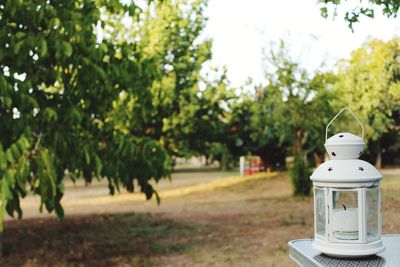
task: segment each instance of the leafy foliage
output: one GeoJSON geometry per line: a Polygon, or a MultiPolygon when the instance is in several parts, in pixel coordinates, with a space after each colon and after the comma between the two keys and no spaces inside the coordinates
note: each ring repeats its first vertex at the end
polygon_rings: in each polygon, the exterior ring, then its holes
{"type": "Polygon", "coordinates": [[[95,178],[108,180],[111,195],[122,186],[133,192],[135,179],[148,200],[154,195],[159,199],[151,184],[151,180],[157,181],[163,177],[168,176],[171,164],[170,155],[179,149],[175,145],[180,139],[180,125],[174,123],[174,118],[186,114],[185,121],[191,120],[187,110],[198,90],[197,84],[202,63],[210,58],[210,41],[195,42],[204,26],[205,20],[202,14],[205,4],[201,1],[173,1],[151,2],[140,8],[133,3],[125,4],[115,1],[72,0],[51,2],[43,1],[5,1],[0,4],[0,119],[1,123],[0,142],[4,148],[0,150],[1,195],[2,199],[1,216],[7,211],[11,215],[16,211],[20,217],[22,212],[19,206],[19,198],[25,196],[29,189],[41,197],[41,207],[50,212],[54,211],[62,218],[64,213],[60,203],[64,191],[63,179],[66,175],[74,179],[82,177],[89,183],[95,178]],[[131,21],[129,27],[120,22],[124,19],[131,21]]]}
{"type": "MultiPolygon", "coordinates": [[[[349,28],[353,30],[353,24],[359,22],[360,16],[366,16],[374,19],[375,10],[374,8],[378,7],[382,8],[382,13],[388,17],[392,17],[396,18],[400,7],[400,0],[368,0],[366,1],[358,1],[357,6],[350,11],[346,11],[345,14],[344,19],[348,22],[349,28]]],[[[336,8],[343,3],[339,0],[319,0],[319,3],[323,5],[320,10],[323,17],[326,18],[329,16],[328,7],[331,4],[335,6],[335,10],[332,16],[336,16],[337,13],[336,8]]],[[[347,0],[343,2],[348,2],[347,0]]]]}
{"type": "Polygon", "coordinates": [[[293,187],[294,194],[297,195],[301,195],[305,196],[310,194],[312,186],[312,182],[309,177],[312,174],[307,163],[304,159],[304,154],[300,153],[295,156],[294,160],[293,165],[290,171],[290,176],[293,187]]]}
{"type": "Polygon", "coordinates": [[[312,151],[321,144],[319,136],[323,129],[325,122],[332,115],[332,110],[329,103],[333,98],[332,92],[328,88],[333,82],[335,78],[331,73],[321,73],[317,72],[313,74],[308,73],[299,63],[290,58],[290,54],[285,47],[283,41],[267,55],[267,61],[271,67],[266,73],[268,82],[264,92],[265,106],[270,109],[270,119],[274,124],[278,136],[283,140],[287,140],[293,147],[294,154],[300,153],[305,147],[312,151]]]}
{"type": "Polygon", "coordinates": [[[231,111],[229,124],[230,128],[226,135],[226,142],[231,153],[237,158],[248,153],[260,156],[268,167],[275,168],[284,168],[286,157],[293,154],[296,159],[296,165],[292,174],[292,180],[296,194],[309,194],[308,186],[310,178],[304,173],[295,173],[304,169],[307,159],[312,162],[314,158],[316,162],[319,156],[324,153],[321,135],[328,120],[333,114],[331,103],[334,97],[331,89],[337,77],[331,72],[325,73],[321,72],[309,73],[297,62],[292,59],[283,40],[265,56],[266,78],[266,85],[255,86],[255,95],[242,94],[239,100],[230,105],[231,111]],[[299,164],[301,160],[305,161],[299,164]]]}
{"type": "Polygon", "coordinates": [[[399,63],[400,51],[400,38],[394,38],[388,42],[372,39],[368,41],[360,48],[354,51],[349,60],[342,61],[339,67],[338,79],[334,89],[335,93],[340,96],[341,105],[348,106],[357,113],[361,120],[365,122],[366,138],[371,143],[378,142],[383,135],[393,131],[398,133],[396,118],[400,112],[400,67],[399,63]]]}
{"type": "Polygon", "coordinates": [[[282,40],[278,47],[272,50],[267,57],[271,69],[267,72],[268,84],[265,88],[263,106],[269,110],[269,120],[272,124],[277,136],[281,142],[286,142],[291,148],[291,152],[295,159],[291,176],[295,194],[309,194],[309,176],[306,175],[306,162],[308,154],[314,155],[316,158],[318,153],[322,153],[323,145],[321,135],[328,118],[331,117],[333,111],[329,103],[333,100],[333,93],[327,89],[333,84],[335,77],[330,73],[318,73],[310,74],[296,62],[290,58],[289,54],[282,40]]]}
{"type": "Polygon", "coordinates": [[[386,43],[375,39],[367,41],[361,48],[354,51],[350,59],[343,61],[339,69],[339,76],[338,81],[335,85],[335,93],[341,95],[341,101],[352,108],[366,122],[366,134],[368,139],[377,140],[382,133],[388,132],[394,123],[393,112],[399,109],[400,97],[400,67],[398,61],[400,54],[400,39],[396,38],[386,43]]]}
{"type": "MultiPolygon", "coordinates": [[[[208,144],[220,140],[222,124],[221,119],[225,112],[222,108],[222,102],[230,97],[228,90],[225,72],[215,72],[215,78],[202,77],[200,73],[203,63],[211,58],[211,40],[206,40],[199,42],[198,37],[205,24],[206,20],[203,15],[204,5],[200,0],[185,5],[186,1],[163,1],[162,4],[154,4],[154,9],[149,9],[144,15],[143,25],[138,30],[122,29],[130,39],[139,39],[138,48],[146,58],[151,59],[158,67],[159,78],[153,82],[150,89],[152,98],[148,103],[139,100],[135,95],[127,93],[116,102],[116,109],[112,116],[116,118],[121,123],[118,127],[128,130],[132,133],[143,132],[160,142],[171,157],[179,156],[184,157],[197,154],[208,154],[208,144]],[[141,105],[148,105],[149,109],[141,121],[134,121],[141,105]]],[[[118,24],[119,20],[114,19],[113,23],[118,24]]]]}

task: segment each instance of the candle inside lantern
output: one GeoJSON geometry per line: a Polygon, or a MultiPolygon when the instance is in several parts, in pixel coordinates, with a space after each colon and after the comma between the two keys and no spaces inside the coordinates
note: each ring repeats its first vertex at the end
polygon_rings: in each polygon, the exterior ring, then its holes
{"type": "Polygon", "coordinates": [[[332,213],[332,228],[335,238],[349,240],[354,240],[358,239],[358,208],[348,208],[346,209],[334,209],[332,213]]]}

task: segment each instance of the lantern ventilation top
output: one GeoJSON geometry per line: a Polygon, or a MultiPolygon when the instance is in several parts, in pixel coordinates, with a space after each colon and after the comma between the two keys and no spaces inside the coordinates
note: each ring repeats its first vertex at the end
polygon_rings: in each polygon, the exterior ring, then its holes
{"type": "Polygon", "coordinates": [[[363,139],[353,134],[345,132],[346,133],[339,133],[331,137],[326,141],[325,146],[326,150],[329,155],[330,159],[334,160],[345,159],[357,159],[361,155],[365,145],[363,139]]]}
{"type": "Polygon", "coordinates": [[[326,138],[325,147],[329,155],[331,160],[350,159],[357,159],[362,153],[365,144],[363,140],[364,132],[364,128],[363,126],[357,117],[350,109],[346,107],[341,110],[329,123],[326,128],[326,138]],[[328,133],[329,127],[336,118],[345,110],[348,110],[353,116],[360,126],[362,130],[362,136],[360,137],[350,133],[343,132],[336,134],[328,139],[328,133]]]}

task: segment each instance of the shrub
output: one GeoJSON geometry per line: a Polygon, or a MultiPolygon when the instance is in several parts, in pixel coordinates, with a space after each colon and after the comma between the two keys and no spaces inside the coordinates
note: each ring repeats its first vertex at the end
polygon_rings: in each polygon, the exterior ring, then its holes
{"type": "Polygon", "coordinates": [[[310,195],[312,185],[312,181],[310,179],[311,172],[309,168],[309,166],[306,161],[303,153],[299,153],[301,154],[296,155],[294,159],[293,165],[290,171],[290,176],[293,187],[294,193],[294,195],[299,195],[306,196],[310,195]]]}

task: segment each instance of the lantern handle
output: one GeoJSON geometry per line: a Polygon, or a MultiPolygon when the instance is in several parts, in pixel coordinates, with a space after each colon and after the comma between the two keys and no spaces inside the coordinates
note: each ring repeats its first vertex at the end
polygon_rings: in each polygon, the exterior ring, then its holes
{"type": "Polygon", "coordinates": [[[364,128],[362,124],[358,118],[353,112],[350,108],[346,107],[342,109],[336,114],[336,115],[328,124],[326,127],[326,141],[328,138],[328,131],[329,127],[332,123],[343,111],[348,110],[356,120],[359,124],[361,126],[362,132],[362,140],[364,136],[364,128]]]}

